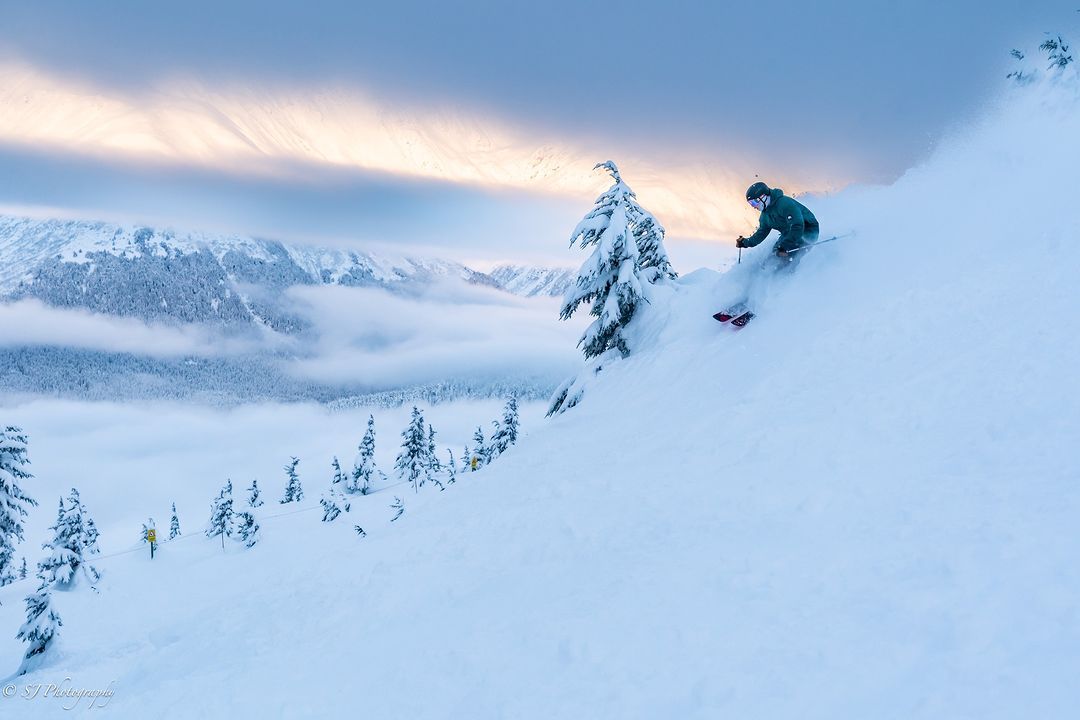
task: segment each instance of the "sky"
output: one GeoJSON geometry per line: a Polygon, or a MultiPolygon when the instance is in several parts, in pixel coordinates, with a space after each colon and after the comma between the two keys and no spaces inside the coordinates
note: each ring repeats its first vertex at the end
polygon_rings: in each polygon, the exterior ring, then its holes
{"type": "Polygon", "coordinates": [[[794,192],[830,192],[854,183],[888,183],[927,156],[941,137],[972,121],[1003,87],[1009,48],[1037,43],[1045,30],[1076,30],[1080,3],[1049,0],[1028,3],[934,2],[875,3],[775,0],[767,4],[664,2],[432,3],[274,2],[41,2],[0,2],[0,209],[252,234],[338,246],[391,246],[483,264],[502,260],[577,265],[567,248],[569,231],[607,183],[592,165],[613,158],[643,203],[668,227],[672,255],[707,257],[710,247],[752,227],[755,217],[742,200],[743,189],[757,177],[794,192]]]}

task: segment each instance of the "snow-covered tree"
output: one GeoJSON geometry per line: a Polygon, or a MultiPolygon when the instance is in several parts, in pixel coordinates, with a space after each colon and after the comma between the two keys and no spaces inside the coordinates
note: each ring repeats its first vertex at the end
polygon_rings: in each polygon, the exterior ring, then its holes
{"type": "Polygon", "coordinates": [[[400,497],[395,496],[394,502],[390,507],[395,511],[395,516],[391,518],[391,522],[395,521],[401,517],[404,512],[405,508],[403,501],[400,497]]]}
{"type": "Polygon", "coordinates": [[[451,450],[447,447],[448,457],[448,462],[445,466],[447,474],[447,484],[452,484],[456,483],[456,479],[457,469],[455,460],[451,450]]]}
{"type": "Polygon", "coordinates": [[[410,423],[402,433],[402,441],[401,450],[396,459],[395,468],[401,480],[412,483],[414,492],[418,492],[418,487],[423,484],[427,464],[427,440],[423,415],[416,406],[413,406],[410,423]]]}
{"type": "Polygon", "coordinates": [[[436,430],[429,424],[428,431],[427,444],[425,450],[425,478],[437,486],[441,492],[444,488],[441,478],[443,470],[440,462],[437,457],[437,452],[435,442],[436,430]]]}
{"type": "Polygon", "coordinates": [[[369,416],[367,429],[359,447],[359,451],[354,463],[351,479],[346,488],[348,492],[353,493],[368,494],[371,490],[373,476],[377,472],[374,459],[375,447],[375,433],[373,416],[369,416]]]}
{"type": "Polygon", "coordinates": [[[351,504],[346,495],[339,490],[337,484],[331,484],[330,488],[325,492],[320,500],[324,513],[322,520],[327,523],[334,520],[343,512],[350,512],[351,504]]]}
{"type": "Polygon", "coordinates": [[[18,576],[20,580],[27,578],[28,572],[26,560],[24,555],[19,569],[18,576]]]}
{"type": "Polygon", "coordinates": [[[40,573],[46,580],[61,589],[71,586],[80,571],[92,586],[100,579],[100,574],[89,562],[90,557],[100,552],[96,542],[96,529],[91,532],[85,510],[77,490],[72,488],[66,506],[63,498],[60,499],[57,520],[54,526],[49,527],[54,532],[52,542],[42,547],[50,553],[39,565],[40,573]]]}
{"type": "Polygon", "coordinates": [[[22,662],[15,675],[22,675],[38,668],[45,662],[47,653],[55,639],[59,629],[63,624],[59,615],[52,606],[51,583],[43,576],[39,575],[41,582],[37,590],[25,598],[27,618],[26,622],[19,628],[16,638],[27,643],[27,648],[22,662]]]}
{"type": "Polygon", "coordinates": [[[27,437],[19,427],[7,426],[0,433],[0,587],[14,581],[15,565],[14,555],[16,544],[24,540],[24,530],[22,521],[28,514],[29,508],[38,504],[21,489],[20,483],[33,477],[28,470],[29,461],[27,457],[27,437]]]}
{"type": "Polygon", "coordinates": [[[282,504],[299,501],[303,499],[303,492],[301,483],[296,470],[300,459],[293,457],[288,465],[283,466],[288,478],[284,498],[279,502],[282,504]]]}
{"type": "Polygon", "coordinates": [[[519,421],[516,397],[512,396],[507,402],[504,409],[501,423],[495,423],[497,428],[490,441],[490,455],[491,459],[500,455],[516,442],[519,431],[519,421]]]}
{"type": "Polygon", "coordinates": [[[489,450],[481,427],[478,426],[474,434],[473,443],[474,443],[473,454],[469,465],[471,471],[475,471],[486,465],[489,457],[489,450]]]}
{"type": "Polygon", "coordinates": [[[257,479],[253,479],[251,487],[247,489],[248,495],[248,506],[254,508],[261,507],[264,503],[260,496],[260,491],[257,485],[257,479]]]}
{"type": "Polygon", "coordinates": [[[260,538],[260,527],[257,522],[253,513],[247,510],[232,514],[231,523],[238,542],[242,542],[246,547],[251,548],[257,543],[260,538]]]}
{"type": "Polygon", "coordinates": [[[233,507],[232,486],[230,479],[219,493],[218,497],[212,502],[211,515],[206,531],[206,536],[210,538],[221,535],[222,545],[224,549],[224,536],[231,536],[233,527],[232,519],[234,514],[233,507]]]}
{"type": "Polygon", "coordinates": [[[171,508],[172,513],[171,517],[170,526],[169,541],[174,539],[182,534],[180,528],[176,507],[174,501],[171,508]]]}
{"type": "Polygon", "coordinates": [[[347,476],[342,471],[338,458],[334,455],[332,462],[332,467],[333,471],[332,482],[334,484],[342,484],[343,488],[346,484],[347,476]]]}
{"type": "Polygon", "coordinates": [[[461,471],[464,472],[468,472],[470,469],[470,465],[472,456],[468,445],[465,445],[461,456],[462,460],[461,471]]]}
{"type": "Polygon", "coordinates": [[[569,319],[582,303],[591,303],[590,313],[595,318],[578,341],[588,359],[614,349],[626,357],[631,351],[624,332],[640,304],[649,300],[648,285],[673,276],[663,243],[664,230],[652,215],[640,206],[633,191],[623,181],[615,164],[609,161],[595,166],[609,171],[615,183],[597,199],[594,207],[575,228],[571,236],[571,247],[576,243],[583,249],[593,247],[593,252],[580,269],[574,284],[566,294],[560,313],[561,320],[569,319]]]}

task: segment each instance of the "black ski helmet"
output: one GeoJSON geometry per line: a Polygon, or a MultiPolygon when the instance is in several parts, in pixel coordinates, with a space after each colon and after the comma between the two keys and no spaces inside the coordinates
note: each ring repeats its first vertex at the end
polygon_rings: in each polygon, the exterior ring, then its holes
{"type": "Polygon", "coordinates": [[[751,185],[746,192],[746,199],[748,200],[756,199],[771,192],[769,187],[765,183],[758,181],[751,185]]]}

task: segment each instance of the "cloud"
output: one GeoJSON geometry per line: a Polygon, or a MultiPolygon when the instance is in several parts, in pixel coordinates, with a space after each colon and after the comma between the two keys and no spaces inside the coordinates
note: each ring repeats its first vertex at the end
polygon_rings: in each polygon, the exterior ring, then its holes
{"type": "Polygon", "coordinates": [[[137,319],[104,315],[83,310],[51,307],[35,299],[27,299],[9,303],[0,303],[0,325],[4,330],[0,337],[0,347],[52,346],[144,355],[157,358],[173,358],[194,355],[209,357],[243,354],[261,349],[266,350],[281,344],[281,340],[267,337],[257,341],[253,338],[227,337],[206,327],[195,325],[170,325],[148,324],[137,319]]]}

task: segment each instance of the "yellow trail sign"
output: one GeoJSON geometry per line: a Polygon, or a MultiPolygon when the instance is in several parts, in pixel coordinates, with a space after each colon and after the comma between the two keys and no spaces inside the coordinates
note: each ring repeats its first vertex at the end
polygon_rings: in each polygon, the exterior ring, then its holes
{"type": "Polygon", "coordinates": [[[156,529],[147,529],[147,540],[152,543],[156,541],[156,529]]]}

